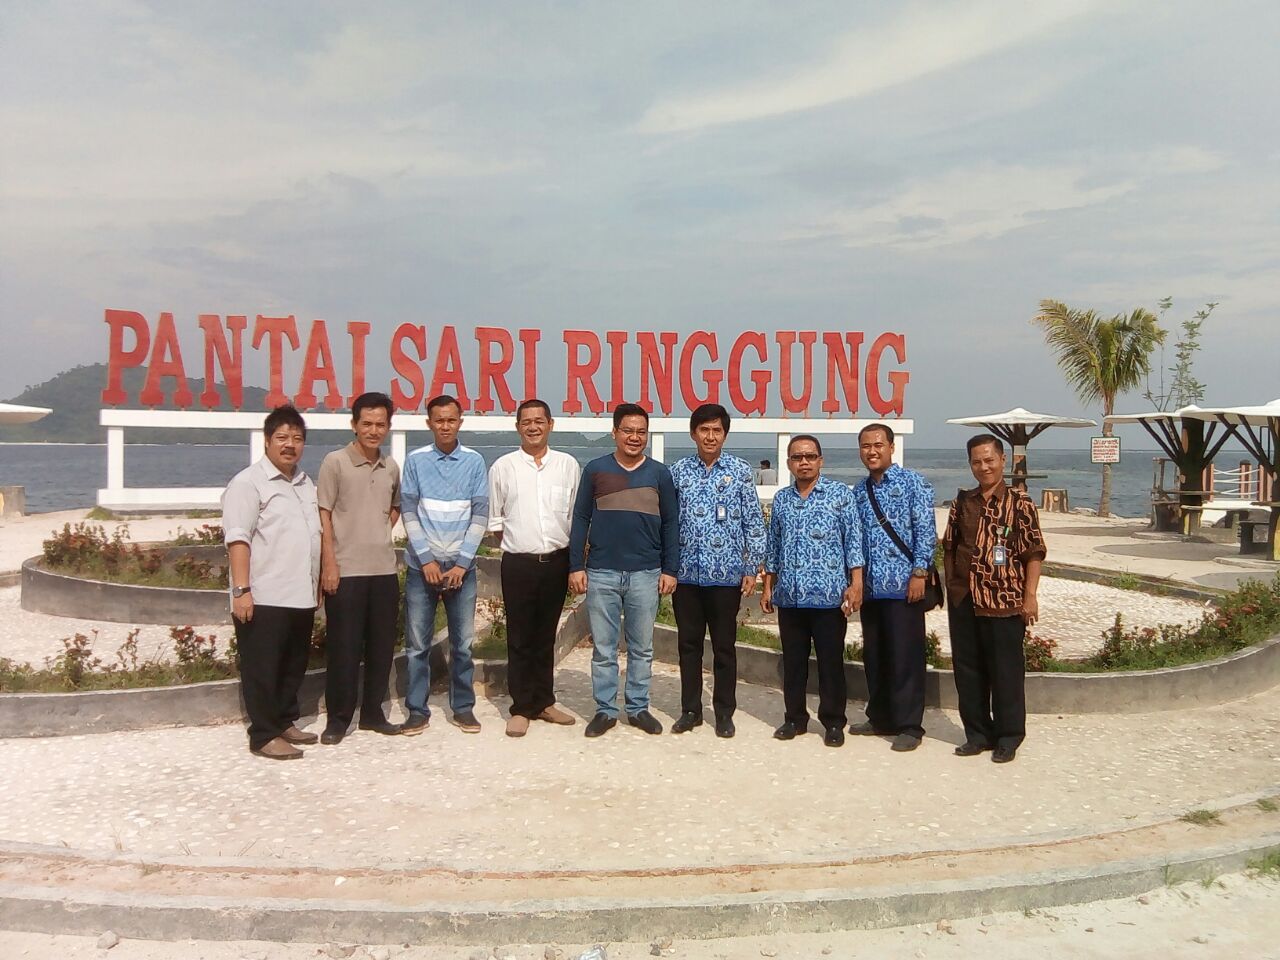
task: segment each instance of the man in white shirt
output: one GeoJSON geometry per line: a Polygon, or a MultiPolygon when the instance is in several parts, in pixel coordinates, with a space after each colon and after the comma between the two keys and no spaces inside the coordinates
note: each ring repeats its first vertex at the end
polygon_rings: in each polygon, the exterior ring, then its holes
{"type": "Polygon", "coordinates": [[[573,456],[549,449],[548,442],[554,424],[548,405],[540,399],[524,400],[516,412],[516,426],[521,439],[521,448],[496,460],[489,472],[490,530],[499,532],[502,548],[501,585],[507,623],[508,685],[512,700],[511,715],[506,727],[507,736],[523,737],[534,719],[571,726],[576,718],[555,706],[554,679],[554,649],[556,633],[568,586],[571,513],[581,472],[573,456]]]}
{"type": "Polygon", "coordinates": [[[231,603],[240,662],[241,687],[249,724],[249,747],[254,754],[278,761],[303,757],[297,746],[316,742],[316,735],[298,730],[298,694],[306,669],[318,592],[321,551],[321,531],[315,486],[299,465],[305,444],[306,426],[296,408],[286,405],[272,410],[264,422],[265,456],[233,477],[222,496],[222,519],[229,560],[231,603]]]}

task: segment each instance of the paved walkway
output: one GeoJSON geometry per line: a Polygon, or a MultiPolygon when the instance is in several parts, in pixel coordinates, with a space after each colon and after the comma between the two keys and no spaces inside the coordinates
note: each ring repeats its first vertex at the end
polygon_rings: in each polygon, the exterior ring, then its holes
{"type": "MultiPolygon", "coordinates": [[[[915,754],[893,754],[881,738],[851,738],[842,749],[826,748],[814,734],[783,744],[770,737],[783,712],[778,691],[742,684],[737,738],[721,741],[705,726],[683,736],[648,736],[623,724],[597,741],[584,739],[582,729],[535,724],[528,737],[513,741],[502,734],[504,702],[480,701],[481,735],[466,735],[446,723],[438,706],[428,733],[413,739],[356,733],[338,747],[311,747],[302,761],[275,764],[249,755],[241,725],[0,741],[0,769],[25,771],[10,782],[0,813],[0,838],[107,854],[121,852],[150,856],[241,857],[298,863],[407,863],[473,869],[636,869],[844,859],[861,854],[963,848],[1114,830],[1220,803],[1238,795],[1274,792],[1280,780],[1280,691],[1203,710],[1142,715],[1032,716],[1027,744],[1012,765],[957,758],[950,751],[962,738],[954,713],[930,711],[925,721],[930,735],[915,754]]],[[[579,648],[561,666],[561,701],[581,716],[591,714],[589,651],[579,648]]],[[[679,704],[678,675],[658,664],[653,685],[654,707],[668,725],[679,704]]]]}

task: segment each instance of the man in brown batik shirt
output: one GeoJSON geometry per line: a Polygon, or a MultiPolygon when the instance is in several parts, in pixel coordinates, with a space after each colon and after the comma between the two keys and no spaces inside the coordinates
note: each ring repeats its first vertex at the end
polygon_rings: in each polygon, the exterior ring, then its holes
{"type": "Polygon", "coordinates": [[[1002,441],[988,433],[968,440],[969,464],[979,487],[960,491],[951,507],[944,542],[947,595],[953,664],[960,714],[967,740],[954,751],[958,756],[974,756],[991,749],[994,763],[1011,762],[1025,737],[1025,663],[1023,644],[1026,629],[1038,620],[1037,587],[1046,550],[1035,507],[1025,492],[1009,487],[1004,480],[1005,458],[1002,441]]]}

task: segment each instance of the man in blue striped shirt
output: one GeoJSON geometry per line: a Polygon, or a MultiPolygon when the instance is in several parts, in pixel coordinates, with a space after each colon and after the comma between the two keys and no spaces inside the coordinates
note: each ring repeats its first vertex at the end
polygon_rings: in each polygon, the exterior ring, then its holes
{"type": "Polygon", "coordinates": [[[462,423],[461,406],[453,396],[443,395],[429,401],[427,421],[434,442],[409,454],[402,472],[401,495],[404,525],[408,540],[405,597],[405,637],[407,668],[406,720],[401,731],[405,735],[421,734],[429,723],[428,698],[431,680],[429,658],[438,601],[444,601],[450,650],[450,722],[469,734],[481,731],[474,714],[472,650],[477,589],[474,561],[487,525],[489,502],[486,465],[478,452],[460,444],[458,434],[462,423]]]}

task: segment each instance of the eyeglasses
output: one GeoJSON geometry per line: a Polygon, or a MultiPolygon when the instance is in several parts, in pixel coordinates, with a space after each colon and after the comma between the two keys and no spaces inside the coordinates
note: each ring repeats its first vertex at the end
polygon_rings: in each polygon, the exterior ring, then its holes
{"type": "Polygon", "coordinates": [[[821,455],[816,453],[808,452],[804,453],[792,454],[789,458],[791,462],[812,462],[821,459],[821,455]]]}
{"type": "Polygon", "coordinates": [[[631,428],[619,427],[616,432],[628,437],[641,437],[646,436],[648,432],[647,428],[631,428]]]}

